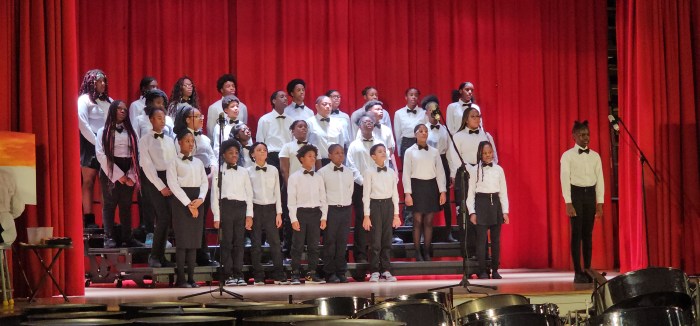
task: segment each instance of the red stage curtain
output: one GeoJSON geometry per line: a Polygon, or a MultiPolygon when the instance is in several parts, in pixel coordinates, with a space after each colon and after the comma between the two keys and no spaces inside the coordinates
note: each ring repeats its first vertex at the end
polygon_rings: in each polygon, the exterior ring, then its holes
{"type": "Polygon", "coordinates": [[[698,47],[700,19],[698,1],[670,0],[648,1],[622,0],[617,3],[617,35],[619,54],[620,115],[645,153],[650,164],[658,174],[658,180],[654,178],[649,167],[644,167],[649,243],[645,239],[645,223],[643,214],[641,169],[638,154],[627,134],[620,135],[620,268],[625,271],[637,269],[648,265],[681,267],[688,273],[700,273],[700,182],[698,161],[700,137],[697,126],[699,118],[698,91],[700,52],[698,47]],[[646,261],[648,249],[652,261],[646,261]]]}
{"type": "MultiPolygon", "coordinates": [[[[386,1],[312,0],[291,2],[270,0],[252,1],[136,1],[78,0],[78,74],[93,68],[102,68],[108,74],[111,97],[131,101],[136,99],[140,77],[153,74],[168,94],[179,75],[188,74],[194,79],[203,110],[220,97],[215,86],[216,78],[227,71],[236,74],[239,80],[239,97],[250,107],[250,128],[256,129],[258,117],[270,110],[269,97],[274,90],[284,89],[288,80],[299,77],[307,81],[306,103],[311,107],[317,96],[332,88],[340,90],[343,96],[342,110],[349,113],[362,104],[360,90],[368,85],[375,85],[390,114],[404,105],[404,90],[410,86],[417,86],[424,95],[434,93],[439,96],[444,110],[450,101],[450,92],[466,79],[475,83],[477,101],[483,109],[485,126],[495,137],[510,189],[512,224],[505,227],[502,236],[503,267],[570,268],[568,219],[565,214],[559,183],[559,159],[562,152],[574,144],[569,131],[575,119],[592,121],[593,148],[601,153],[604,162],[610,162],[607,121],[606,36],[607,19],[604,1],[554,1],[539,0],[475,1],[386,1]]],[[[606,201],[606,218],[596,224],[594,267],[613,268],[613,231],[608,194],[606,201]]],[[[605,164],[605,174],[609,182],[610,164],[605,164]]]]}
{"type": "MultiPolygon", "coordinates": [[[[54,226],[54,235],[73,237],[74,249],[67,250],[53,270],[60,284],[67,289],[67,295],[84,295],[83,248],[80,197],[80,175],[78,161],[79,151],[77,129],[76,101],[78,88],[76,1],[47,0],[43,1],[3,1],[2,7],[3,25],[0,42],[10,55],[6,60],[0,60],[3,66],[0,70],[0,96],[2,103],[0,129],[31,133],[36,135],[36,149],[26,149],[37,151],[37,206],[28,206],[23,216],[17,219],[18,241],[26,241],[26,226],[54,226]],[[5,72],[6,64],[11,68],[5,72]]],[[[43,272],[33,254],[25,251],[22,256],[30,282],[36,283],[43,272]]],[[[19,296],[27,292],[19,270],[15,268],[14,284],[19,296]]],[[[47,280],[38,296],[46,296],[59,294],[47,280]]],[[[50,255],[45,251],[44,259],[50,261],[50,255]]]]}

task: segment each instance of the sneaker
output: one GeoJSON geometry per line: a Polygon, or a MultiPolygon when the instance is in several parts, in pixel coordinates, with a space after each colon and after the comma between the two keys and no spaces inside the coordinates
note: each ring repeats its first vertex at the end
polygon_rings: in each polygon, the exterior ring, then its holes
{"type": "Polygon", "coordinates": [[[171,242],[170,241],[166,241],[166,248],[172,248],[173,246],[171,242]]]}
{"type": "Polygon", "coordinates": [[[244,241],[244,246],[247,247],[251,247],[252,243],[251,239],[248,237],[246,237],[244,241]]]}
{"type": "Polygon", "coordinates": [[[395,282],[398,280],[388,271],[384,271],[386,272],[382,273],[380,281],[389,282],[395,282]]]}
{"type": "Polygon", "coordinates": [[[290,281],[286,278],[279,278],[274,281],[274,284],[279,285],[290,285],[290,281]]]}
{"type": "Polygon", "coordinates": [[[153,241],[154,236],[153,233],[148,233],[146,236],[145,243],[144,243],[146,247],[152,247],[153,241]]]}
{"type": "Polygon", "coordinates": [[[373,272],[370,277],[369,280],[369,282],[379,282],[380,274],[377,272],[373,272]]]}
{"type": "Polygon", "coordinates": [[[233,277],[229,277],[225,282],[225,286],[233,286],[237,285],[238,281],[238,279],[233,277]]]}
{"type": "Polygon", "coordinates": [[[254,281],[253,285],[265,285],[265,283],[264,279],[255,278],[254,281]]]}
{"type": "Polygon", "coordinates": [[[242,278],[238,278],[238,280],[236,284],[238,286],[246,286],[247,284],[247,283],[246,279],[241,277],[242,278]]]}
{"type": "Polygon", "coordinates": [[[159,268],[162,267],[161,261],[159,258],[149,255],[148,259],[148,263],[149,267],[155,268],[159,268]]]}
{"type": "Polygon", "coordinates": [[[327,276],[326,279],[326,283],[340,283],[340,280],[337,275],[333,274],[330,274],[330,276],[327,276]]]}
{"type": "Polygon", "coordinates": [[[323,279],[319,277],[318,277],[316,273],[311,272],[307,274],[307,275],[305,278],[305,283],[322,284],[327,282],[323,279]]]}
{"type": "Polygon", "coordinates": [[[292,273],[291,280],[290,284],[293,285],[299,285],[301,284],[298,271],[294,273],[292,273]]]}
{"type": "Polygon", "coordinates": [[[345,274],[338,274],[337,276],[338,278],[340,283],[348,283],[348,279],[345,274]]]}
{"type": "Polygon", "coordinates": [[[392,240],[392,244],[402,244],[405,242],[402,239],[396,236],[394,236],[392,240]]]}

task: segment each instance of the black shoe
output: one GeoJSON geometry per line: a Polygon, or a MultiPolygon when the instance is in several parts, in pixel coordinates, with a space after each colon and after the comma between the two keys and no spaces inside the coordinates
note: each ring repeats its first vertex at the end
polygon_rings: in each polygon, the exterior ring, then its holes
{"type": "Polygon", "coordinates": [[[429,246],[424,246],[423,251],[423,259],[426,261],[432,261],[431,257],[430,252],[431,247],[429,246]]]}
{"type": "Polygon", "coordinates": [[[292,272],[291,279],[290,285],[299,285],[301,284],[299,274],[299,272],[292,272]]]}
{"type": "Polygon", "coordinates": [[[321,284],[326,283],[326,281],[318,276],[317,274],[313,272],[308,272],[305,278],[305,283],[314,284],[321,284]]]}
{"type": "Polygon", "coordinates": [[[127,241],[122,244],[122,247],[145,247],[145,244],[142,242],[136,239],[133,238],[127,241]]]}
{"type": "Polygon", "coordinates": [[[355,263],[362,264],[367,264],[368,262],[368,260],[367,259],[359,258],[361,259],[357,259],[356,258],[355,263]]]}
{"type": "Polygon", "coordinates": [[[593,283],[594,281],[593,277],[587,272],[585,271],[581,273],[583,273],[583,274],[586,278],[588,282],[589,283],[593,283]]]}
{"type": "Polygon", "coordinates": [[[161,261],[162,260],[151,255],[149,255],[148,259],[148,263],[149,267],[156,268],[158,268],[162,267],[161,261]]]}
{"type": "Polygon", "coordinates": [[[326,283],[340,283],[340,280],[337,275],[333,274],[330,274],[330,276],[327,276],[326,279],[326,283]]]}
{"type": "Polygon", "coordinates": [[[422,255],[420,247],[416,247],[418,248],[414,248],[415,256],[415,261],[424,261],[423,255],[422,255]]]}
{"type": "Polygon", "coordinates": [[[175,286],[175,287],[180,288],[192,288],[192,285],[191,284],[186,282],[181,282],[183,283],[177,283],[175,286]]]}
{"type": "Polygon", "coordinates": [[[189,284],[191,288],[198,288],[200,287],[196,282],[192,281],[188,281],[188,285],[189,284]]]}
{"type": "Polygon", "coordinates": [[[584,284],[589,283],[588,280],[588,279],[584,273],[580,272],[575,272],[574,281],[574,283],[579,284],[584,284]]]}
{"type": "Polygon", "coordinates": [[[161,267],[166,267],[171,268],[176,267],[176,264],[173,262],[171,262],[163,258],[160,261],[161,267]]]}
{"type": "Polygon", "coordinates": [[[216,261],[210,259],[206,259],[208,260],[197,261],[197,265],[199,266],[203,266],[218,267],[219,265],[220,264],[216,261]]]}
{"type": "Polygon", "coordinates": [[[338,278],[340,283],[348,283],[348,279],[345,274],[346,273],[341,273],[343,274],[338,274],[337,277],[338,278]]]}
{"type": "Polygon", "coordinates": [[[456,239],[455,239],[452,234],[451,231],[448,235],[447,240],[449,242],[453,242],[451,243],[458,242],[460,241],[456,239]]]}
{"type": "Polygon", "coordinates": [[[478,274],[478,279],[489,279],[489,274],[486,272],[482,272],[478,274]]]}
{"type": "Polygon", "coordinates": [[[498,272],[498,270],[493,270],[491,274],[491,278],[494,279],[502,279],[502,277],[498,272]]]}
{"type": "Polygon", "coordinates": [[[104,241],[103,247],[106,248],[116,248],[117,246],[116,241],[115,241],[111,238],[105,238],[104,241]]]}

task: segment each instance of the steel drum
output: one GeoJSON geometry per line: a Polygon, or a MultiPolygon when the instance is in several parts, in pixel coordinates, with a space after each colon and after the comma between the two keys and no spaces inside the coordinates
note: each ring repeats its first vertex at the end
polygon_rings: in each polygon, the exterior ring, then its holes
{"type": "Polygon", "coordinates": [[[39,320],[62,319],[81,319],[88,318],[111,319],[125,319],[126,313],[122,311],[83,311],[79,312],[54,313],[46,314],[37,314],[28,316],[29,320],[39,320]]]}
{"type": "Polygon", "coordinates": [[[133,302],[123,303],[119,304],[120,311],[126,311],[126,319],[132,319],[141,316],[139,312],[143,310],[157,309],[174,308],[194,308],[203,306],[201,303],[188,302],[181,301],[179,302],[133,302]]]}
{"type": "Polygon", "coordinates": [[[513,314],[528,314],[533,313],[548,316],[554,316],[555,318],[559,318],[559,308],[554,304],[527,304],[523,305],[516,305],[484,310],[468,315],[458,320],[457,325],[469,325],[470,322],[482,320],[490,320],[495,317],[513,314]]]}
{"type": "Polygon", "coordinates": [[[354,317],[358,319],[373,319],[395,321],[405,322],[407,326],[424,326],[428,325],[435,326],[449,326],[453,325],[451,316],[442,304],[429,300],[409,300],[405,301],[384,302],[365,309],[358,312],[354,317]]]}
{"type": "Polygon", "coordinates": [[[462,325],[475,326],[561,326],[563,324],[558,316],[540,314],[531,312],[529,313],[518,313],[496,316],[481,320],[472,321],[462,325]]]}
{"type": "Polygon", "coordinates": [[[441,304],[448,310],[453,308],[451,297],[447,293],[443,292],[434,291],[432,292],[415,293],[413,294],[403,295],[385,300],[391,302],[397,301],[416,300],[422,300],[424,299],[433,301],[441,304]]]}
{"type": "Polygon", "coordinates": [[[327,322],[331,320],[343,319],[347,319],[347,316],[330,316],[308,315],[286,315],[282,316],[274,316],[254,317],[244,318],[242,324],[244,326],[271,326],[294,325],[295,322],[306,321],[320,321],[327,322]]]}
{"type": "Polygon", "coordinates": [[[317,311],[317,315],[338,315],[351,316],[361,310],[371,306],[371,302],[368,298],[352,297],[332,297],[318,298],[316,299],[303,301],[304,304],[314,304],[318,306],[317,311]]]}
{"type": "Polygon", "coordinates": [[[0,312],[0,325],[7,326],[19,326],[22,321],[25,320],[25,314],[11,310],[7,309],[9,310],[1,311],[0,312]]]}
{"type": "Polygon", "coordinates": [[[242,301],[235,301],[229,300],[226,301],[206,303],[203,305],[207,308],[212,308],[233,309],[242,307],[263,305],[278,304],[273,302],[264,302],[242,301]]]}
{"type": "Polygon", "coordinates": [[[452,316],[454,320],[460,320],[472,314],[485,310],[502,308],[509,306],[530,304],[530,300],[522,295],[512,294],[497,294],[471,300],[463,303],[455,307],[452,311],[452,316]]]}
{"type": "Polygon", "coordinates": [[[681,270],[672,268],[648,268],[626,273],[609,280],[595,289],[592,295],[592,300],[596,314],[600,314],[621,309],[642,307],[669,306],[678,307],[685,310],[690,310],[692,306],[688,278],[681,270]]]}
{"type": "Polygon", "coordinates": [[[687,326],[694,325],[693,320],[692,313],[683,310],[677,307],[639,307],[641,308],[621,309],[605,313],[601,315],[593,317],[587,320],[586,325],[595,326],[605,326],[609,325],[622,326],[687,326]]]}
{"type": "Polygon", "coordinates": [[[38,305],[31,305],[24,307],[24,311],[27,315],[40,314],[44,314],[66,312],[93,311],[107,311],[107,304],[78,304],[66,303],[68,304],[38,305]]]}
{"type": "Polygon", "coordinates": [[[157,309],[143,310],[139,311],[139,315],[145,317],[168,316],[213,316],[234,317],[233,311],[232,309],[214,308],[167,308],[163,309],[157,309]]]}
{"type": "Polygon", "coordinates": [[[62,325],[71,326],[76,325],[87,326],[110,325],[132,325],[132,322],[128,320],[113,319],[91,318],[84,318],[82,319],[64,319],[42,320],[38,320],[26,322],[21,324],[22,325],[34,326],[51,325],[62,325]]]}
{"type": "Polygon", "coordinates": [[[206,316],[161,316],[157,317],[149,317],[139,318],[132,320],[134,325],[152,326],[163,325],[171,326],[175,325],[192,326],[196,325],[217,326],[227,326],[234,325],[234,317],[206,316]]]}
{"type": "Polygon", "coordinates": [[[312,321],[294,322],[293,325],[298,326],[345,326],[349,325],[356,326],[404,326],[407,324],[405,322],[391,321],[380,320],[366,319],[336,319],[338,320],[318,321],[312,321]]]}
{"type": "Polygon", "coordinates": [[[236,324],[239,325],[242,323],[244,318],[255,317],[289,315],[314,315],[317,311],[317,306],[313,304],[265,304],[261,305],[251,305],[232,308],[236,320],[236,324]]]}

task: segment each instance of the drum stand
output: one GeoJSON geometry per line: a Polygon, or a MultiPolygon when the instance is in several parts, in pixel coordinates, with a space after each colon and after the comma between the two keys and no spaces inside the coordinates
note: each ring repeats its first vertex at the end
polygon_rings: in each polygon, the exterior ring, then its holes
{"type": "MultiPolygon", "coordinates": [[[[220,263],[216,270],[219,277],[218,289],[213,289],[205,291],[184,296],[177,297],[178,300],[181,300],[206,294],[218,292],[220,297],[225,293],[236,299],[244,300],[243,295],[224,289],[225,282],[224,275],[224,262],[221,258],[221,250],[222,230],[219,228],[217,239],[218,239],[219,251],[219,259],[220,263]]],[[[223,155],[220,151],[219,155],[218,174],[218,179],[217,186],[219,191],[218,196],[219,208],[221,212],[222,204],[222,190],[221,192],[222,181],[223,155]]],[[[219,140],[219,147],[221,150],[221,145],[223,136],[223,132],[225,124],[225,120],[220,116],[218,121],[220,129],[219,140]]]]}
{"type": "Polygon", "coordinates": [[[472,291],[469,287],[477,287],[497,290],[497,286],[492,286],[473,284],[469,282],[470,271],[469,273],[468,260],[469,256],[467,250],[468,246],[467,244],[468,236],[467,227],[469,222],[468,219],[468,212],[466,206],[466,201],[469,173],[466,168],[466,164],[455,144],[453,136],[448,127],[444,125],[450,138],[454,149],[461,163],[460,168],[464,170],[464,174],[458,181],[462,190],[460,195],[459,202],[460,208],[459,212],[460,220],[460,226],[464,233],[461,240],[462,262],[462,280],[457,284],[428,289],[427,291],[435,291],[450,288],[452,293],[452,288],[457,287],[462,287],[469,293],[481,293],[472,291]]]}

